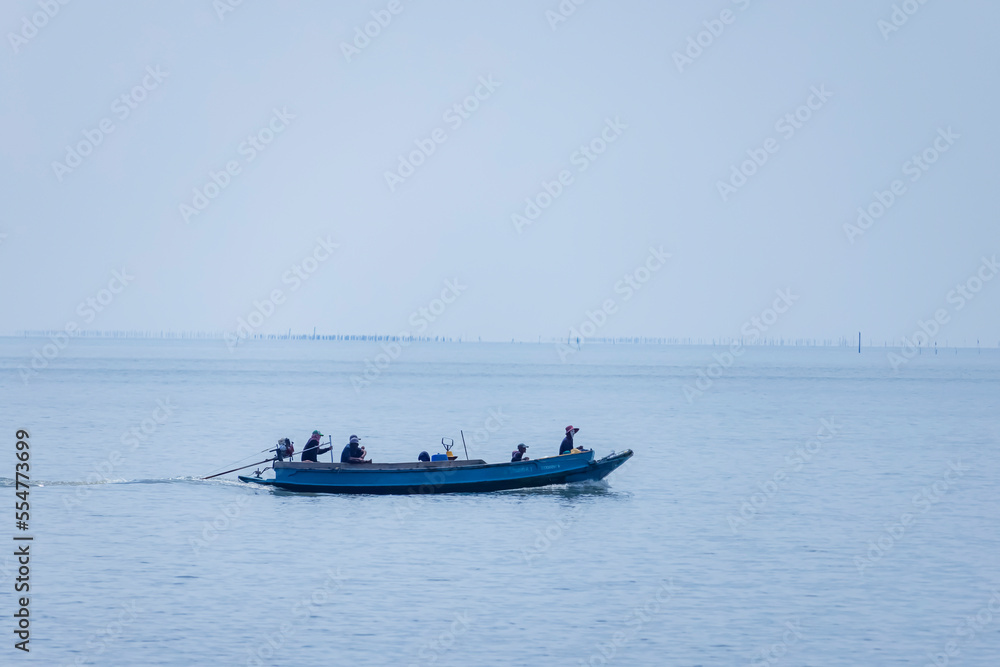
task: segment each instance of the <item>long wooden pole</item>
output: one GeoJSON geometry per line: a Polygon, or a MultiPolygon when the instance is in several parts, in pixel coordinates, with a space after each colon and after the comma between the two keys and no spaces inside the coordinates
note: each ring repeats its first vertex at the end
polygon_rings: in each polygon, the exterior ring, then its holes
{"type": "Polygon", "coordinates": [[[236,471],[251,467],[267,462],[273,461],[276,459],[272,458],[255,463],[245,466],[230,470],[229,470],[205,477],[201,478],[203,480],[211,479],[216,477],[236,471]]]}

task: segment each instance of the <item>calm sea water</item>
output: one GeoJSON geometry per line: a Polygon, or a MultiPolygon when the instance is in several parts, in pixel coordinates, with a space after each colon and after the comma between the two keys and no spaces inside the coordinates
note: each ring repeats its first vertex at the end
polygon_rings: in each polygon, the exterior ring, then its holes
{"type": "Polygon", "coordinates": [[[188,665],[604,665],[1000,665],[1000,351],[963,350],[921,355],[895,372],[882,348],[750,348],[730,368],[711,367],[723,347],[586,346],[564,364],[550,345],[424,344],[411,346],[358,392],[350,382],[379,351],[377,344],[313,342],[254,343],[230,353],[221,341],[77,340],[24,384],[17,371],[45,341],[0,338],[2,398],[4,533],[13,534],[14,430],[29,428],[32,446],[31,654],[13,650],[13,548],[1,555],[3,664],[188,665]],[[528,443],[530,455],[554,454],[569,423],[581,427],[577,441],[603,454],[629,447],[637,454],[603,484],[474,495],[390,497],[298,495],[251,488],[229,477],[207,482],[196,479],[289,437],[301,447],[314,427],[332,435],[339,448],[355,432],[377,460],[412,460],[420,450],[440,451],[440,437],[466,438],[470,456],[503,462],[518,442],[528,443]],[[700,369],[717,377],[688,401],[700,369]]]}

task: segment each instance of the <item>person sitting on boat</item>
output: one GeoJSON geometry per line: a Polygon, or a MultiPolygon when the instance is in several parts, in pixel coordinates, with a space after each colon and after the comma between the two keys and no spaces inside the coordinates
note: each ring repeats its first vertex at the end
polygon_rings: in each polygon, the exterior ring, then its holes
{"type": "Polygon", "coordinates": [[[578,453],[588,451],[587,449],[575,447],[573,437],[580,429],[571,425],[566,427],[566,435],[559,448],[559,455],[570,453],[578,453]]]}
{"type": "Polygon", "coordinates": [[[522,443],[517,445],[517,449],[512,452],[511,462],[525,461],[530,459],[526,454],[527,445],[522,443]]]}
{"type": "Polygon", "coordinates": [[[320,440],[323,435],[319,430],[314,430],[311,435],[304,448],[300,460],[304,462],[308,461],[317,462],[319,455],[330,451],[333,447],[320,447],[320,440]]]}
{"type": "Polygon", "coordinates": [[[421,451],[419,455],[418,456],[418,461],[423,462],[430,462],[430,455],[425,451],[421,451]]]}
{"type": "Polygon", "coordinates": [[[348,443],[343,449],[341,457],[341,463],[371,463],[370,460],[365,461],[366,452],[365,448],[361,446],[358,436],[351,435],[348,443]]]}

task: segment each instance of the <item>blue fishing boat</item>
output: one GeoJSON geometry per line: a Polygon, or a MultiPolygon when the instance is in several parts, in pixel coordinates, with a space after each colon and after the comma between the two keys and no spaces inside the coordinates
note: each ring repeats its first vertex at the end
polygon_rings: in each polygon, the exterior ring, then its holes
{"type": "Polygon", "coordinates": [[[633,456],[632,450],[626,450],[597,460],[591,451],[506,463],[488,463],[482,459],[464,460],[445,460],[396,463],[339,463],[274,461],[274,478],[264,478],[260,475],[239,477],[240,481],[294,491],[320,493],[359,494],[416,494],[470,492],[485,492],[601,480],[633,456]]]}

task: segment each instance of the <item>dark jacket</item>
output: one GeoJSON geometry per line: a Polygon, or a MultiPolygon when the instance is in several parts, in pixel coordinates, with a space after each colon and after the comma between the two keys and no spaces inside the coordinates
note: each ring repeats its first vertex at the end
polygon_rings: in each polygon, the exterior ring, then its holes
{"type": "Polygon", "coordinates": [[[562,442],[559,448],[559,454],[561,455],[570,451],[574,448],[573,439],[573,433],[568,433],[562,442]]]}
{"type": "Polygon", "coordinates": [[[349,463],[351,458],[363,458],[363,453],[361,450],[360,444],[354,443],[353,444],[349,443],[342,451],[341,460],[342,463],[349,463]]]}
{"type": "Polygon", "coordinates": [[[513,450],[512,455],[511,462],[521,461],[525,453],[518,450],[513,450]]]}
{"type": "Polygon", "coordinates": [[[308,461],[317,462],[317,456],[330,451],[331,447],[320,447],[320,440],[317,438],[311,438],[306,444],[303,450],[301,458],[302,461],[308,461]]]}

